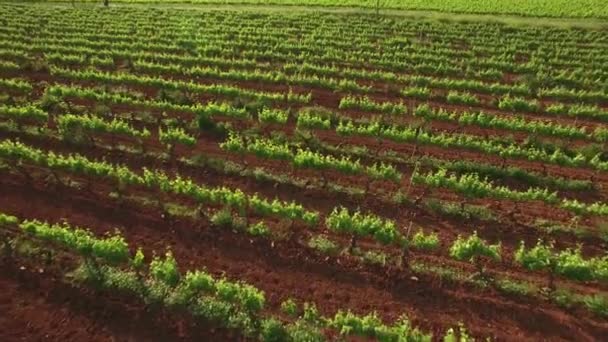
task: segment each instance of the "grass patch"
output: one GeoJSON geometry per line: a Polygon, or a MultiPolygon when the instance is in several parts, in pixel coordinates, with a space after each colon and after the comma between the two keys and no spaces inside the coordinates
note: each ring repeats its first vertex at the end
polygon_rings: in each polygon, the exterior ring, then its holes
{"type": "Polygon", "coordinates": [[[334,242],[330,240],[324,235],[317,235],[310,238],[308,242],[308,247],[316,250],[324,254],[330,255],[334,256],[338,254],[339,250],[339,246],[334,242]]]}

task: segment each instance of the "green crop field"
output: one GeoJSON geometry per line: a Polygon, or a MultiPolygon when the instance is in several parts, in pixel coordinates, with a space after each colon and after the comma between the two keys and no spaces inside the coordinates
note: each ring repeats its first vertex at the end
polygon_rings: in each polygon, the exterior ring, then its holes
{"type": "Polygon", "coordinates": [[[372,1],[254,1],[131,3],[110,0],[107,7],[101,2],[0,2],[0,289],[0,341],[249,341],[282,342],[360,341],[604,341],[608,335],[608,33],[603,22],[607,7],[599,1],[385,1],[377,14],[372,1]],[[409,9],[438,10],[426,14],[409,9]]]}
{"type": "MultiPolygon", "coordinates": [[[[427,10],[445,12],[487,14],[510,14],[527,16],[552,17],[603,18],[608,18],[608,2],[601,0],[580,0],[574,1],[566,0],[465,0],[353,0],[111,0],[116,3],[169,4],[226,4],[285,5],[339,7],[358,7],[374,9],[378,7],[384,9],[427,10]]],[[[51,2],[67,2],[70,0],[45,0],[51,2]]],[[[76,2],[100,2],[93,0],[79,0],[76,2]]]]}

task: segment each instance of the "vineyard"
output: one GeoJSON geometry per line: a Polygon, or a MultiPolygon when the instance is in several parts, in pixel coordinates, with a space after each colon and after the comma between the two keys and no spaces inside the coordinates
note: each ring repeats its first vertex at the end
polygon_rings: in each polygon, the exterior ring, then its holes
{"type": "MultiPolygon", "coordinates": [[[[323,7],[327,9],[358,8],[375,10],[380,8],[384,10],[401,10],[432,11],[453,13],[496,14],[537,17],[608,18],[608,4],[603,0],[579,0],[575,2],[568,0],[502,0],[498,1],[476,0],[110,0],[115,3],[132,4],[172,4],[223,5],[256,5],[305,6],[323,7]]],[[[22,0],[18,2],[34,2],[38,1],[53,2],[67,2],[67,0],[22,0]]],[[[77,0],[81,2],[98,3],[98,0],[77,0]]]]}
{"type": "MultiPolygon", "coordinates": [[[[107,7],[66,3],[0,3],[0,243],[0,340],[273,341],[602,341],[608,336],[608,37],[606,29],[552,26],[516,26],[496,22],[454,21],[326,11],[263,11],[214,9],[210,6],[134,5],[125,0],[107,7]]],[[[573,5],[572,17],[607,17],[608,7],[590,13],[588,5],[528,1],[527,15],[561,17],[573,5]]],[[[447,5],[456,12],[522,14],[503,3],[494,9],[457,0],[423,2],[433,11],[447,5]]],[[[389,1],[388,7],[415,9],[418,2],[389,1]]],[[[373,9],[373,0],[360,4],[373,9]]],[[[309,5],[328,5],[320,0],[309,5]]]]}

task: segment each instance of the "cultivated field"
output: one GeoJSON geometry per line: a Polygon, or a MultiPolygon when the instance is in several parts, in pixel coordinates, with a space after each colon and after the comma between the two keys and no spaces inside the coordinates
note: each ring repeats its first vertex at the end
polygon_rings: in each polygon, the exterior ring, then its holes
{"type": "Polygon", "coordinates": [[[385,15],[287,10],[215,10],[210,6],[75,5],[0,3],[0,310],[0,340],[103,341],[109,340],[284,341],[485,341],[602,341],[608,336],[608,73],[608,31],[554,26],[514,26],[484,21],[459,22],[385,15]]]}
{"type": "MultiPolygon", "coordinates": [[[[453,13],[500,14],[512,14],[520,16],[586,18],[608,18],[608,2],[601,0],[501,0],[497,1],[479,0],[111,0],[111,3],[126,4],[176,4],[219,5],[262,5],[313,6],[332,8],[338,7],[345,8],[353,7],[374,9],[376,8],[389,9],[435,11],[453,13]]],[[[95,3],[100,3],[100,0],[80,0],[76,2],[95,3]]],[[[41,0],[12,0],[16,2],[38,2],[41,0]]],[[[67,2],[70,0],[43,0],[43,2],[67,2]]]]}

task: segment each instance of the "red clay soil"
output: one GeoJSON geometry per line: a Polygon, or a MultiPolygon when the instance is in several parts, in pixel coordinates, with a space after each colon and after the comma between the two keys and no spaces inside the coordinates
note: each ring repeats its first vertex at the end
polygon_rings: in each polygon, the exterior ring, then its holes
{"type": "MultiPolygon", "coordinates": [[[[285,93],[290,90],[302,94],[312,93],[313,97],[312,103],[337,111],[342,96],[328,89],[249,81],[237,81],[208,78],[193,78],[180,75],[165,74],[161,75],[146,72],[142,74],[188,82],[194,80],[201,84],[225,84],[252,90],[285,93]]],[[[380,91],[372,92],[369,97],[376,101],[399,102],[406,101],[411,110],[420,104],[428,104],[437,109],[441,108],[457,112],[482,110],[489,113],[505,117],[513,117],[514,113],[498,109],[494,103],[499,97],[482,94],[477,94],[485,99],[489,103],[475,106],[469,106],[450,104],[443,100],[447,91],[439,90],[436,95],[440,97],[421,101],[416,99],[405,98],[397,92],[385,93],[380,91]]],[[[588,118],[574,118],[545,113],[524,113],[518,112],[517,115],[530,119],[580,127],[585,126],[591,132],[597,127],[603,127],[603,124],[588,118]]],[[[35,82],[51,82],[63,79],[60,77],[56,77],[44,72],[26,73],[19,75],[35,82]]],[[[128,88],[137,89],[150,98],[156,97],[158,89],[148,86],[132,85],[128,88]]],[[[459,126],[463,133],[486,135],[495,131],[488,129],[481,130],[473,126],[459,126]]],[[[204,94],[196,94],[197,100],[204,103],[215,98],[204,94]]],[[[87,86],[95,86],[94,82],[67,79],[66,81],[87,86]]],[[[522,140],[526,134],[509,132],[522,140]]],[[[578,147],[584,143],[575,141],[578,147]]],[[[546,100],[546,105],[551,105],[551,101],[546,100]]],[[[300,104],[294,107],[299,108],[300,104]]]]}
{"type": "MultiPolygon", "coordinates": [[[[494,225],[487,226],[483,223],[472,225],[465,222],[461,224],[441,222],[429,216],[424,222],[423,227],[432,227],[436,229],[444,242],[449,242],[456,238],[456,233],[469,233],[473,226],[479,231],[481,236],[491,241],[502,240],[503,244],[503,252],[505,256],[511,256],[521,240],[532,243],[545,235],[539,235],[537,230],[531,230],[526,227],[522,227],[502,225],[497,229],[494,225]]],[[[258,185],[264,185],[257,182],[238,185],[243,181],[207,170],[185,168],[180,170],[180,174],[189,176],[200,183],[212,183],[216,185],[233,184],[238,187],[251,191],[257,191],[257,187],[250,188],[249,184],[258,185]]],[[[113,156],[115,152],[100,151],[96,148],[89,148],[87,154],[100,158],[102,152],[105,159],[109,161],[125,162],[125,158],[132,166],[139,167],[141,162],[145,162],[146,166],[154,166],[158,161],[154,160],[152,165],[140,158],[127,156],[123,157],[118,153],[118,160],[113,156]]],[[[320,193],[307,191],[313,196],[300,198],[301,202],[310,207],[312,204],[328,200],[320,193]]],[[[394,215],[398,210],[393,203],[387,203],[385,209],[389,212],[383,213],[388,217],[392,217],[403,225],[408,223],[399,221],[405,215],[394,215]]],[[[573,236],[561,236],[559,247],[574,247],[580,241],[573,236]]],[[[589,255],[600,255],[604,248],[596,243],[587,243],[584,251],[589,255]]],[[[42,147],[51,147],[54,151],[66,153],[73,151],[62,143],[55,142],[42,147]]],[[[275,189],[282,193],[299,192],[298,188],[280,187],[275,189]]],[[[419,225],[425,216],[424,212],[419,211],[417,221],[419,225]]],[[[322,213],[327,214],[330,209],[317,207],[322,213]]],[[[340,203],[350,203],[351,199],[340,200],[340,203]]],[[[513,268],[512,264],[506,264],[501,268],[513,268]]],[[[399,253],[394,247],[392,253],[399,253]]],[[[328,203],[328,208],[332,208],[332,203],[328,203]]],[[[447,252],[447,246],[444,247],[443,252],[447,252]]],[[[442,253],[447,260],[447,254],[442,253]]],[[[353,207],[358,203],[352,202],[353,207]]],[[[333,238],[340,239],[340,235],[333,238]]]]}
{"type": "MultiPolygon", "coordinates": [[[[405,97],[399,93],[400,89],[391,84],[384,84],[380,82],[358,82],[359,84],[372,86],[372,91],[368,96],[377,101],[398,102],[406,100],[414,108],[419,104],[429,104],[437,108],[444,108],[448,110],[463,111],[473,111],[480,110],[505,116],[514,116],[511,112],[498,109],[496,104],[501,96],[484,94],[473,91],[468,92],[483,100],[480,104],[473,106],[456,105],[447,103],[444,99],[449,91],[441,89],[434,89],[433,98],[422,101],[405,97]]],[[[159,75],[158,73],[145,71],[135,71],[134,74],[138,74],[188,82],[193,81],[202,84],[227,84],[251,89],[274,92],[287,92],[291,90],[297,93],[305,94],[309,92],[313,93],[313,103],[333,109],[337,109],[340,101],[341,95],[329,89],[317,87],[305,87],[298,85],[289,85],[266,82],[231,80],[203,77],[194,77],[177,74],[167,73],[159,75]]],[[[592,129],[602,125],[591,119],[576,120],[566,116],[559,116],[548,113],[525,113],[519,112],[517,114],[532,119],[542,119],[553,122],[578,126],[584,124],[592,129]]],[[[548,106],[558,102],[544,99],[542,103],[548,106]]]]}
{"type": "MultiPolygon", "coordinates": [[[[577,179],[590,179],[592,176],[597,182],[608,183],[608,175],[604,174],[599,174],[592,169],[565,167],[552,164],[548,164],[520,159],[508,159],[509,165],[523,168],[527,170],[538,172],[546,172],[551,175],[577,179]]],[[[499,157],[478,152],[462,149],[455,149],[447,150],[442,148],[431,146],[418,146],[418,155],[427,155],[448,160],[459,159],[463,159],[488,163],[496,165],[501,165],[502,161],[499,157]]],[[[335,132],[327,131],[317,132],[318,137],[327,142],[334,143],[343,143],[346,141],[354,145],[371,147],[372,152],[377,144],[377,140],[372,138],[356,137],[347,137],[337,136],[335,132]]],[[[337,108],[339,103],[339,96],[332,92],[326,91],[324,92],[313,90],[313,103],[331,108],[337,108]],[[332,104],[321,103],[327,100],[332,102],[332,104]]],[[[383,141],[383,148],[387,148],[407,155],[411,154],[415,144],[407,143],[397,143],[389,141],[383,141]]],[[[265,89],[262,84],[251,82],[239,82],[234,84],[242,87],[246,84],[251,88],[255,90],[277,91],[278,89],[265,89]]],[[[485,130],[471,126],[465,126],[461,128],[463,133],[467,133],[481,131],[485,130]]],[[[128,112],[128,109],[133,109],[133,106],[118,105],[120,106],[110,106],[115,110],[128,112]]],[[[155,88],[148,87],[130,86],[129,88],[144,90],[149,93],[155,91],[155,88]]],[[[284,125],[281,130],[284,131],[293,131],[293,125],[284,125]]],[[[77,101],[80,103],[90,103],[87,101],[77,101]]]]}
{"type": "MultiPolygon", "coordinates": [[[[520,159],[509,159],[509,165],[519,167],[537,172],[545,172],[549,174],[568,178],[581,179],[594,179],[599,188],[603,187],[601,183],[608,183],[608,175],[602,175],[591,169],[565,167],[520,159]]],[[[468,160],[477,161],[499,165],[503,163],[500,158],[482,153],[460,149],[448,150],[432,146],[423,146],[418,148],[418,155],[427,155],[444,159],[459,159],[464,158],[468,160]]],[[[454,131],[481,136],[495,135],[502,132],[492,129],[486,129],[473,126],[460,126],[444,122],[433,122],[433,127],[439,131],[454,131]]],[[[368,146],[372,151],[376,149],[377,140],[363,137],[345,137],[337,136],[338,141],[333,141],[336,136],[335,132],[317,132],[322,139],[327,142],[343,143],[345,141],[358,146],[368,146]]],[[[391,149],[396,152],[411,153],[415,144],[399,143],[384,141],[382,147],[391,149]]],[[[335,101],[338,97],[333,93],[324,93],[313,100],[317,103],[320,98],[331,97],[335,101]]],[[[33,79],[37,80],[49,76],[42,73],[28,75],[33,79]]],[[[115,111],[122,112],[130,107],[121,105],[119,106],[112,106],[115,111]]],[[[293,125],[284,125],[280,130],[286,132],[292,132],[293,125]]],[[[519,140],[525,139],[525,133],[512,133],[514,137],[519,140]]],[[[571,142],[572,146],[582,146],[589,143],[575,140],[571,142]]],[[[155,91],[152,87],[142,87],[146,92],[155,91]]],[[[250,84],[253,89],[260,90],[260,84],[256,82],[257,88],[250,84]]],[[[595,200],[588,196],[593,194],[586,193],[584,199],[595,200]]],[[[86,104],[91,101],[75,101],[86,104]]],[[[582,199],[575,194],[571,198],[582,199]]],[[[234,85],[243,86],[243,81],[234,85]]],[[[190,118],[191,114],[185,117],[190,118]]]]}
{"type": "MultiPolygon", "coordinates": [[[[371,196],[360,198],[351,198],[345,195],[335,194],[319,189],[308,189],[304,191],[293,186],[276,184],[270,188],[268,183],[254,182],[249,178],[225,175],[208,168],[195,167],[177,164],[176,169],[180,175],[186,176],[201,184],[212,186],[227,186],[241,189],[249,193],[257,192],[269,198],[278,197],[284,200],[295,200],[308,208],[317,210],[323,214],[328,214],[338,201],[344,205],[369,210],[395,220],[402,226],[408,226],[410,215],[402,215],[403,208],[391,202],[379,201],[371,196]]],[[[534,244],[539,238],[555,238],[557,234],[549,234],[527,227],[505,222],[497,227],[493,223],[481,222],[467,222],[435,216],[421,208],[411,206],[406,209],[416,216],[416,223],[438,229],[443,241],[453,241],[457,234],[470,233],[474,230],[478,230],[481,236],[492,241],[501,240],[506,253],[512,253],[521,240],[534,244]]],[[[74,145],[51,139],[41,139],[34,137],[21,137],[21,141],[44,150],[48,149],[65,154],[77,152],[95,159],[102,159],[112,162],[124,164],[136,170],[142,167],[155,168],[167,168],[166,164],[155,158],[145,158],[116,151],[109,151],[98,148],[74,145]]],[[[540,202],[531,202],[523,207],[512,202],[487,199],[479,199],[471,202],[480,205],[487,205],[501,212],[516,211],[522,223],[537,217],[544,217],[557,220],[559,211],[540,202]]],[[[206,137],[201,137],[197,153],[225,160],[233,160],[240,159],[219,149],[215,141],[206,141],[206,137]]],[[[604,241],[594,238],[585,239],[584,251],[589,255],[601,255],[605,249],[604,241]]],[[[277,162],[260,160],[253,157],[245,158],[251,167],[261,167],[282,173],[286,171],[277,162]]],[[[338,180],[346,186],[361,186],[356,177],[345,177],[337,172],[326,172],[330,180],[338,180]]],[[[575,247],[582,240],[573,235],[559,234],[558,247],[575,247]]],[[[459,201],[460,197],[453,193],[444,189],[436,189],[429,193],[435,198],[454,201],[459,201]]],[[[312,171],[298,170],[298,176],[307,179],[319,178],[312,171]]],[[[422,193],[422,189],[414,186],[411,193],[414,198],[422,193]]],[[[566,222],[568,217],[568,213],[561,213],[566,222]]],[[[4,136],[15,138],[13,134],[3,133],[4,136]]],[[[147,149],[159,148],[151,144],[147,149]]],[[[193,153],[187,150],[186,156],[193,153]]],[[[396,191],[392,188],[388,193],[396,191]]]]}
{"type": "MultiPolygon", "coordinates": [[[[426,220],[422,227],[433,227],[440,236],[445,245],[440,251],[445,263],[455,264],[447,255],[448,243],[455,239],[457,233],[463,233],[470,234],[473,229],[478,230],[480,235],[490,241],[501,241],[503,245],[503,255],[505,260],[511,260],[516,248],[522,240],[529,244],[533,244],[540,238],[549,238],[544,235],[539,235],[539,230],[530,230],[529,228],[510,225],[500,225],[497,229],[495,225],[482,222],[472,225],[468,222],[461,221],[451,222],[426,220]]],[[[493,271],[512,278],[544,284],[544,275],[539,282],[539,276],[531,272],[525,272],[508,261],[489,268],[493,271]]],[[[201,174],[200,170],[193,172],[179,172],[183,175],[185,174],[202,183],[207,179],[211,178],[217,181],[216,185],[229,184],[233,182],[221,173],[201,174]]],[[[588,256],[603,256],[604,246],[603,242],[589,240],[582,251],[588,256]]],[[[588,286],[576,284],[569,284],[569,286],[581,293],[595,293],[597,288],[608,290],[608,286],[592,283],[588,286]]],[[[575,247],[579,240],[572,236],[560,236],[564,238],[556,243],[559,248],[575,247]]],[[[347,239],[330,231],[324,231],[335,240],[343,240],[343,245],[347,245],[347,239]]],[[[396,255],[400,252],[397,248],[384,248],[385,252],[396,255]]],[[[191,206],[197,206],[192,200],[187,200],[181,204],[191,206]]],[[[311,199],[322,198],[322,193],[315,193],[311,199]]],[[[393,218],[404,227],[408,222],[400,222],[398,217],[393,218]]],[[[378,247],[376,243],[369,243],[369,247],[373,249],[378,247]]],[[[424,217],[425,213],[422,210],[415,214],[424,217]]],[[[328,215],[327,211],[321,208],[321,214],[328,215]]],[[[148,196],[148,191],[144,189],[142,196],[148,196]]],[[[394,207],[388,211],[398,211],[399,207],[394,207]]],[[[298,189],[280,189],[276,190],[286,190],[297,191],[298,189]]],[[[238,188],[245,189],[244,184],[238,188]]],[[[106,159],[112,159],[106,154],[106,159]]],[[[137,157],[131,160],[137,162],[137,157]]],[[[387,205],[393,206],[392,202],[387,205]]],[[[55,148],[56,151],[62,148],[55,148]]],[[[360,242],[365,243],[365,239],[360,242]]]]}
{"type": "MultiPolygon", "coordinates": [[[[405,313],[419,326],[440,338],[448,328],[464,322],[475,336],[510,341],[598,341],[608,336],[608,323],[581,309],[565,310],[540,299],[508,297],[490,289],[474,289],[462,284],[447,284],[433,277],[419,275],[414,280],[408,272],[398,272],[391,268],[369,268],[349,258],[320,256],[303,247],[303,240],[272,243],[232,232],[213,229],[205,219],[195,223],[184,219],[163,220],[156,210],[131,203],[119,204],[105,196],[113,188],[102,181],[95,185],[95,193],[48,187],[40,181],[32,185],[23,184],[21,177],[3,174],[0,184],[0,208],[5,212],[23,217],[57,221],[64,219],[73,224],[84,226],[99,234],[118,228],[133,246],[142,246],[148,256],[170,247],[184,269],[205,268],[214,274],[245,281],[266,291],[270,311],[276,312],[280,302],[288,298],[316,303],[322,313],[330,315],[341,309],[350,309],[360,314],[376,310],[389,323],[405,313]]],[[[235,336],[207,328],[193,329],[194,323],[169,313],[153,312],[143,304],[65,285],[50,272],[22,277],[2,269],[0,280],[0,307],[11,317],[0,317],[0,326],[8,335],[2,340],[41,339],[48,335],[50,340],[235,340],[235,336]]],[[[287,185],[274,186],[245,177],[225,175],[206,167],[200,168],[185,166],[178,163],[174,169],[202,184],[227,186],[286,200],[295,200],[326,215],[338,203],[371,211],[396,220],[402,225],[415,215],[417,224],[439,231],[442,241],[450,241],[458,234],[478,229],[481,236],[492,241],[501,240],[509,258],[520,239],[533,242],[545,234],[515,222],[497,226],[487,222],[469,222],[437,216],[418,208],[387,203],[372,196],[360,199],[316,189],[304,190],[287,185]]],[[[133,168],[148,167],[171,168],[159,160],[103,150],[99,148],[71,146],[62,142],[21,136],[21,140],[42,148],[64,153],[78,152],[90,157],[123,163],[133,168]]],[[[539,216],[567,222],[568,214],[539,203],[528,203],[521,209],[511,202],[480,199],[470,203],[489,206],[504,214],[513,213],[522,222],[530,222],[539,216]]],[[[587,179],[594,174],[604,199],[608,175],[582,168],[566,168],[521,160],[509,160],[509,164],[540,172],[572,178],[587,179]]],[[[346,143],[374,148],[389,148],[403,155],[411,155],[415,148],[414,144],[384,142],[380,147],[374,138],[340,137],[333,132],[317,132],[318,137],[331,144],[346,143]]],[[[430,146],[419,146],[416,151],[420,154],[451,160],[462,159],[500,164],[500,158],[466,150],[447,150],[430,146]]],[[[238,158],[219,149],[215,138],[203,137],[193,151],[177,150],[180,155],[204,154],[227,160],[238,158]]],[[[539,283],[545,281],[542,274],[522,271],[504,263],[488,267],[492,271],[539,283]]],[[[340,98],[331,92],[313,90],[314,103],[336,108],[340,98]]],[[[457,265],[447,258],[444,245],[442,251],[434,255],[419,257],[438,265],[457,265]]],[[[330,172],[327,176],[348,186],[360,186],[361,179],[330,172]]],[[[250,165],[286,172],[281,164],[248,157],[250,165]]],[[[582,293],[593,293],[607,288],[597,284],[574,284],[563,282],[582,293]]],[[[585,246],[585,253],[596,255],[603,252],[606,246],[596,239],[585,246]]],[[[444,190],[434,190],[430,193],[436,198],[459,201],[460,196],[444,190]]],[[[574,246],[579,239],[569,235],[557,242],[561,246],[574,246]]],[[[286,90],[251,82],[252,89],[286,90]]],[[[412,195],[424,195],[423,190],[414,186],[412,195]]],[[[48,81],[47,75],[41,73],[31,77],[48,81]]],[[[301,176],[312,179],[315,173],[302,171],[301,176]]],[[[158,149],[158,143],[146,143],[149,148],[158,149]]],[[[292,123],[281,129],[287,132],[293,129],[292,123]]],[[[20,135],[1,133],[3,138],[20,135]]],[[[175,199],[179,203],[192,204],[182,199],[175,199]]],[[[142,195],[137,189],[129,194],[142,195]]]]}
{"type": "Polygon", "coordinates": [[[165,312],[157,308],[153,309],[147,307],[135,299],[115,294],[72,285],[63,279],[61,270],[55,267],[45,267],[23,260],[16,264],[7,264],[0,259],[0,328],[0,340],[4,342],[23,341],[171,341],[236,340],[240,339],[233,333],[207,326],[181,314],[165,312]]]}
{"type": "MultiPolygon", "coordinates": [[[[177,164],[176,168],[179,173],[201,183],[216,186],[226,185],[252,192],[259,192],[270,198],[277,196],[285,200],[295,200],[326,215],[337,201],[348,206],[365,208],[396,220],[406,226],[409,221],[400,222],[405,216],[396,214],[400,210],[395,204],[366,197],[362,199],[328,193],[322,190],[307,189],[304,193],[298,188],[286,185],[276,185],[270,189],[268,183],[252,182],[247,178],[223,175],[211,170],[177,164]]],[[[489,226],[484,229],[487,224],[479,223],[472,226],[470,222],[463,224],[444,224],[445,220],[438,220],[419,208],[409,208],[415,212],[418,221],[426,219],[426,226],[439,227],[446,226],[442,230],[442,236],[447,241],[453,240],[458,233],[469,233],[474,229],[480,230],[481,235],[492,240],[502,240],[508,253],[523,240],[532,244],[540,238],[554,237],[528,227],[502,223],[499,228],[489,226]]],[[[81,153],[93,158],[126,164],[136,170],[143,166],[154,168],[165,168],[166,164],[154,158],[144,158],[119,152],[112,152],[92,147],[70,145],[56,140],[31,137],[21,137],[22,141],[37,147],[67,154],[74,152],[81,153]]],[[[522,222],[530,221],[538,217],[545,217],[555,220],[562,215],[566,223],[569,217],[568,213],[559,211],[540,202],[532,202],[523,207],[517,206],[514,202],[479,199],[472,202],[476,204],[489,206],[500,212],[516,212],[522,222]]],[[[198,153],[226,160],[238,158],[219,149],[215,140],[202,136],[195,153],[187,150],[185,156],[198,153]]],[[[598,239],[586,238],[585,243],[585,252],[590,255],[601,255],[605,249],[605,243],[598,239]]],[[[254,156],[245,158],[251,167],[261,166],[281,173],[285,171],[279,162],[257,160],[254,156]]],[[[345,177],[337,172],[327,172],[329,179],[338,180],[348,186],[360,186],[361,181],[354,177],[345,177]]],[[[454,201],[459,201],[460,197],[449,191],[436,189],[430,192],[435,198],[454,201]]],[[[560,236],[558,247],[575,247],[581,240],[573,235],[560,236]]],[[[298,176],[307,179],[313,179],[319,177],[310,171],[298,170],[298,176]]],[[[423,190],[415,186],[411,188],[413,197],[417,196],[423,190]]],[[[146,144],[148,150],[159,149],[158,144],[146,144]]],[[[4,133],[3,135],[15,138],[19,135],[4,133]]],[[[386,193],[394,192],[398,189],[388,189],[386,193]]],[[[409,178],[406,171],[404,178],[409,178]]],[[[376,188],[381,184],[375,183],[376,188]]]]}
{"type": "Polygon", "coordinates": [[[169,245],[178,260],[191,269],[204,267],[214,274],[225,274],[230,278],[243,280],[265,290],[270,306],[276,307],[283,299],[292,297],[300,301],[312,301],[318,304],[322,313],[331,314],[341,308],[349,308],[358,313],[376,310],[389,322],[405,312],[417,324],[439,336],[449,327],[460,321],[467,322],[475,336],[492,336],[500,340],[536,340],[541,339],[594,341],[608,333],[608,324],[601,323],[583,312],[565,312],[551,305],[535,300],[511,300],[487,291],[474,290],[457,285],[445,287],[423,277],[416,281],[404,276],[397,283],[390,285],[367,273],[349,271],[349,265],[326,264],[299,248],[287,246],[272,248],[268,243],[252,241],[244,236],[228,232],[190,226],[180,222],[169,224],[163,221],[152,211],[126,206],[117,206],[106,200],[97,201],[86,192],[65,193],[47,192],[38,183],[36,190],[3,181],[1,185],[6,194],[0,200],[0,206],[8,213],[53,221],[63,218],[76,225],[83,225],[100,234],[119,226],[131,245],[143,245],[148,256],[152,250],[159,252],[169,245]]]}

